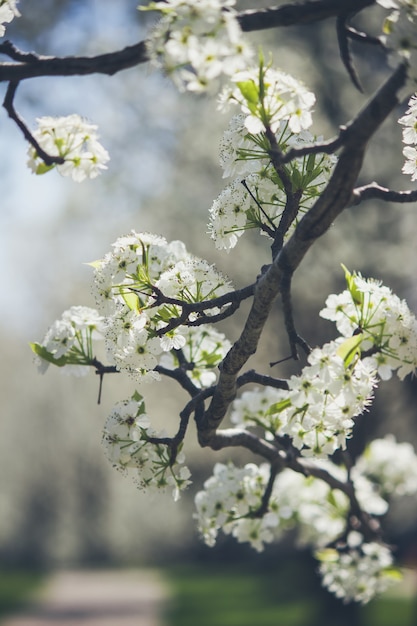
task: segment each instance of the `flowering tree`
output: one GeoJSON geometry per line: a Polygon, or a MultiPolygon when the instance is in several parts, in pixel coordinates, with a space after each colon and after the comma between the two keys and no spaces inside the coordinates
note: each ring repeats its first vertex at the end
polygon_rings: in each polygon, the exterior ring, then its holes
{"type": "MultiPolygon", "coordinates": [[[[233,0],[165,0],[144,7],[161,16],[147,40],[113,53],[90,57],[44,57],[21,51],[7,40],[0,44],[0,52],[11,60],[0,64],[0,79],[9,83],[3,105],[29,142],[29,166],[38,175],[53,169],[79,182],[104,172],[109,155],[98,140],[97,127],[78,116],[39,118],[37,130],[31,131],[15,109],[16,90],[22,80],[54,75],[112,74],[148,61],[171,77],[180,90],[207,94],[217,100],[220,111],[233,111],[220,146],[220,162],[228,183],[209,210],[209,233],[217,250],[231,252],[248,229],[257,229],[271,248],[270,264],[260,268],[255,283],[236,289],[215,268],[186,249],[181,241],[168,242],[163,236],[136,232],[118,238],[104,258],[93,263],[93,288],[98,310],[74,305],[52,324],[42,343],[31,344],[42,373],[51,364],[82,374],[93,368],[100,376],[117,372],[134,377],[141,391],[144,382],[174,379],[189,396],[176,425],[160,433],[153,428],[141,392],[117,403],[104,425],[103,446],[111,463],[145,490],[172,490],[175,500],[191,482],[191,472],[185,464],[184,443],[191,418],[195,420],[199,444],[216,450],[241,447],[254,454],[254,461],[242,467],[219,463],[195,497],[197,525],[206,544],[214,545],[220,530],[260,550],[291,528],[298,528],[300,542],[312,546],[324,586],[345,601],[365,603],[400,577],[390,546],[384,542],[383,520],[392,496],[417,493],[417,457],[409,442],[398,443],[391,435],[370,442],[362,456],[352,459],[346,445],[355,434],[355,421],[371,405],[376,387],[395,373],[402,380],[417,368],[417,320],[406,304],[381,283],[345,268],[346,290],[329,296],[319,315],[336,324],[337,338],[314,349],[297,331],[291,296],[291,279],[311,247],[346,208],[376,198],[389,202],[416,202],[417,190],[393,191],[374,182],[355,187],[368,143],[406,94],[407,110],[398,120],[403,128],[404,175],[417,179],[416,21],[417,3],[412,0],[313,0],[267,9],[238,12],[233,0]],[[350,50],[351,40],[378,47],[389,60],[388,78],[357,115],[340,129],[338,136],[327,141],[312,132],[315,96],[307,87],[250,47],[244,32],[311,23],[335,17],[341,59],[355,88],[361,88],[350,50]],[[291,358],[297,361],[302,352],[307,364],[287,381],[246,368],[249,357],[255,353],[275,299],[281,302],[291,358]],[[387,10],[381,36],[376,38],[355,29],[350,22],[355,15],[378,4],[387,10]],[[215,325],[234,314],[245,299],[252,303],[238,340],[233,345],[215,325]],[[97,358],[96,341],[105,340],[106,364],[97,358]]],[[[0,28],[19,15],[15,0],[0,0],[0,28]]]]}

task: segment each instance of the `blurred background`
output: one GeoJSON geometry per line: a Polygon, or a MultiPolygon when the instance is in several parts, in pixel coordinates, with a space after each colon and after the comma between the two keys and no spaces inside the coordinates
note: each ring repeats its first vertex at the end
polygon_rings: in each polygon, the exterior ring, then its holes
{"type": "MultiPolygon", "coordinates": [[[[37,178],[26,167],[27,147],[17,127],[0,111],[0,236],[1,298],[0,339],[2,351],[0,379],[1,407],[0,434],[0,564],[5,572],[18,568],[37,571],[73,567],[147,565],[170,567],[186,562],[212,569],[236,563],[240,572],[266,572],[272,581],[301,559],[301,570],[315,570],[307,555],[295,556],[292,540],[272,548],[263,556],[224,541],[212,551],[202,546],[192,522],[193,496],[213,469],[213,461],[230,458],[231,452],[219,454],[199,449],[189,433],[187,458],[193,473],[193,486],[178,504],[170,498],[144,496],[106,462],[100,444],[103,422],[116,401],[131,396],[135,383],[118,375],[105,378],[101,405],[97,405],[98,381],[95,375],[75,380],[50,367],[45,377],[36,372],[28,342],[41,341],[49,325],[72,304],[95,306],[90,291],[92,269],[85,264],[103,256],[117,237],[132,230],[156,232],[169,239],[182,239],[190,251],[216,264],[239,288],[253,282],[261,266],[269,261],[268,241],[256,233],[246,234],[230,254],[217,252],[207,233],[208,207],[224,186],[218,160],[218,144],[229,117],[217,114],[215,100],[178,93],[168,81],[145,65],[108,77],[42,78],[21,83],[14,105],[32,129],[38,116],[78,113],[99,126],[101,141],[111,154],[109,169],[99,178],[79,185],[53,172],[37,178]]],[[[296,320],[301,334],[314,346],[335,336],[333,325],[317,317],[327,295],[345,286],[340,264],[382,280],[416,310],[416,206],[369,202],[347,211],[313,249],[294,277],[293,298],[296,320]]],[[[318,96],[313,131],[327,139],[335,135],[339,126],[353,117],[388,74],[382,54],[371,47],[354,47],[365,94],[361,95],[349,81],[338,56],[334,23],[330,21],[309,26],[254,33],[249,38],[267,54],[271,49],[275,65],[303,80],[318,96]]],[[[144,38],[155,17],[136,11],[137,0],[114,3],[110,0],[20,0],[21,17],[8,26],[6,36],[23,50],[49,55],[92,55],[122,48],[144,38]]],[[[417,384],[411,379],[400,385],[393,379],[379,389],[371,412],[359,421],[351,451],[360,453],[369,437],[393,432],[399,441],[417,442],[416,413],[417,384]]],[[[387,121],[370,146],[359,184],[375,181],[398,190],[409,187],[409,180],[402,175],[401,130],[397,122],[406,105],[387,121]]],[[[397,545],[401,561],[411,566],[417,559],[417,502],[404,499],[394,505],[387,521],[388,540],[397,545]]],[[[171,383],[145,388],[147,407],[156,424],[174,430],[184,398],[171,383]]],[[[278,303],[275,317],[268,324],[260,352],[249,365],[269,374],[268,364],[289,354],[278,303]]],[[[365,11],[355,24],[376,35],[380,32],[383,12],[376,8],[365,11]]],[[[327,606],[313,573],[303,581],[295,569],[301,597],[313,596],[327,606]]],[[[221,327],[232,341],[237,338],[247,306],[221,327]]],[[[288,362],[274,369],[274,375],[285,376],[298,370],[288,362]]],[[[239,2],[239,8],[268,6],[268,2],[239,2]]],[[[226,626],[222,617],[210,623],[226,626]]],[[[233,451],[233,458],[247,458],[233,451]]]]}

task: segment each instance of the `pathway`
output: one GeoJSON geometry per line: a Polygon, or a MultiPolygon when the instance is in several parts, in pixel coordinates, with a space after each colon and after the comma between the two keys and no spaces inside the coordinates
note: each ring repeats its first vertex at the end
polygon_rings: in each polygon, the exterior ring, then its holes
{"type": "Polygon", "coordinates": [[[169,597],[167,587],[154,571],[140,570],[100,570],[98,571],[83,571],[61,572],[52,575],[35,601],[21,614],[9,617],[2,622],[0,626],[163,626],[163,608],[169,597]]]}

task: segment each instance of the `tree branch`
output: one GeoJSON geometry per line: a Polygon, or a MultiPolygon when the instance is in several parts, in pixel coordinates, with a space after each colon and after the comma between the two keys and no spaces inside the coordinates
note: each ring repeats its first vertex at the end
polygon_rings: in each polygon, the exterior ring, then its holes
{"type": "Polygon", "coordinates": [[[349,205],[355,184],[362,165],[363,157],[367,143],[385,119],[398,103],[397,92],[405,85],[407,76],[406,67],[403,63],[390,77],[353,121],[350,125],[342,152],[326,188],[311,209],[303,216],[294,233],[268,269],[260,278],[256,286],[253,303],[243,330],[239,338],[232,347],[222,363],[218,385],[204,417],[200,424],[199,440],[202,445],[209,445],[236,394],[236,381],[238,373],[251,355],[255,353],[263,328],[268,317],[274,300],[279,292],[284,273],[293,273],[315,241],[324,234],[340,213],[349,205]]]}
{"type": "Polygon", "coordinates": [[[408,203],[417,202],[417,190],[395,191],[383,187],[374,182],[354,189],[352,195],[351,206],[358,206],[361,202],[372,199],[377,199],[395,203],[408,203]]]}
{"type": "Polygon", "coordinates": [[[32,53],[25,53],[19,50],[9,42],[0,43],[0,54],[4,54],[20,62],[14,63],[0,63],[0,82],[8,81],[17,82],[30,78],[45,76],[65,76],[99,74],[113,75],[123,70],[131,68],[147,61],[146,42],[142,41],[118,51],[90,57],[77,57],[73,56],[63,57],[43,56],[32,53]]]}
{"type": "Polygon", "coordinates": [[[312,23],[347,13],[356,13],[366,8],[375,4],[375,0],[314,0],[309,1],[290,3],[277,7],[258,10],[250,10],[239,13],[238,20],[243,31],[252,31],[280,27],[312,23]]]}
{"type": "Polygon", "coordinates": [[[65,158],[58,156],[53,156],[46,153],[29,130],[23,120],[18,114],[14,107],[14,99],[18,85],[16,82],[10,82],[8,86],[4,100],[3,105],[9,116],[21,130],[25,138],[35,149],[37,154],[44,162],[48,166],[56,164],[61,164],[65,162],[65,158]]]}
{"type": "MultiPolygon", "coordinates": [[[[135,44],[116,51],[95,56],[75,56],[59,57],[40,55],[32,52],[27,53],[20,50],[8,40],[0,44],[0,53],[9,57],[14,63],[6,62],[0,63],[0,82],[17,82],[28,79],[43,76],[66,76],[100,74],[113,75],[119,72],[139,65],[149,60],[146,49],[146,41],[141,41],[135,44]]],[[[313,0],[283,5],[279,7],[245,11],[238,14],[238,20],[243,31],[247,32],[272,28],[311,23],[348,13],[354,13],[374,4],[376,0],[313,0]]]]}
{"type": "Polygon", "coordinates": [[[349,44],[349,31],[347,23],[348,17],[347,15],[341,15],[337,17],[336,24],[336,29],[340,53],[342,61],[350,77],[352,82],[359,91],[363,94],[363,89],[353,62],[349,44]]]}

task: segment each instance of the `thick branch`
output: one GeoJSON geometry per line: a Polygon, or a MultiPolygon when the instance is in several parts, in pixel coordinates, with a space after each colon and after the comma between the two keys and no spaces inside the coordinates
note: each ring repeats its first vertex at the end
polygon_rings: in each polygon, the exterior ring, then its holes
{"type": "Polygon", "coordinates": [[[375,4],[375,0],[313,0],[309,1],[290,3],[277,7],[258,10],[250,10],[240,13],[238,18],[243,31],[251,31],[302,24],[306,24],[323,20],[343,14],[358,12],[369,6],[375,4]]]}
{"type": "Polygon", "coordinates": [[[122,70],[134,67],[148,60],[146,49],[146,43],[142,41],[134,45],[126,47],[122,50],[90,57],[77,57],[73,56],[63,57],[42,56],[31,53],[26,54],[20,51],[9,42],[5,42],[0,45],[0,53],[6,54],[11,58],[20,60],[15,63],[6,62],[0,64],[0,81],[18,82],[25,79],[43,76],[63,76],[101,74],[113,75],[122,70]]]}
{"type": "Polygon", "coordinates": [[[218,384],[211,403],[200,426],[199,438],[202,445],[210,445],[210,441],[224,417],[230,404],[236,395],[236,380],[238,373],[256,349],[274,300],[279,292],[284,272],[291,275],[299,265],[310,247],[330,226],[337,217],[350,203],[355,184],[362,165],[363,156],[367,143],[385,119],[398,103],[397,93],[406,83],[406,68],[402,64],[386,82],[350,125],[348,137],[327,187],[307,214],[303,217],[292,236],[266,272],[260,278],[257,284],[251,309],[241,335],[223,361],[218,384]]]}

